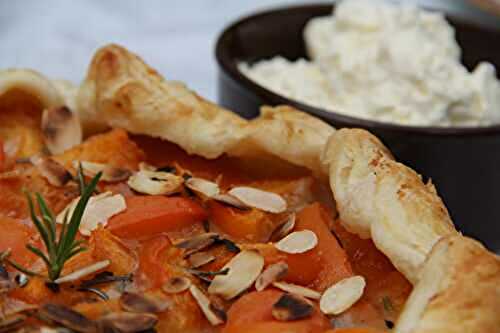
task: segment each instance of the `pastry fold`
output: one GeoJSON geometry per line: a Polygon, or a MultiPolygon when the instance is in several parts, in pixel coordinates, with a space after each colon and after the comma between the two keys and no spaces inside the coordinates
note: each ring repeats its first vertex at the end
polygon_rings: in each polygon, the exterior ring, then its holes
{"type": "Polygon", "coordinates": [[[333,133],[334,129],[322,121],[299,112],[289,107],[263,108],[261,117],[250,122],[204,99],[190,90],[182,83],[166,80],[143,62],[140,58],[117,45],[109,45],[100,49],[93,58],[86,78],[80,88],[77,99],[79,113],[87,133],[95,132],[107,127],[121,127],[132,133],[143,134],[164,139],[176,143],[189,153],[212,159],[226,153],[234,155],[249,155],[263,152],[277,156],[292,163],[310,168],[319,173],[324,172],[319,156],[328,137],[333,133]]]}
{"type": "Polygon", "coordinates": [[[459,235],[453,235],[441,239],[433,248],[422,269],[421,278],[414,288],[396,324],[395,332],[400,333],[481,333],[498,332],[500,328],[500,258],[486,250],[478,241],[459,235]]]}
{"type": "Polygon", "coordinates": [[[441,237],[456,233],[455,229],[446,208],[431,182],[425,184],[416,172],[402,164],[395,161],[388,149],[374,136],[365,130],[357,129],[342,129],[335,132],[330,138],[325,148],[323,160],[329,167],[330,184],[342,222],[348,230],[364,238],[371,238],[375,244],[391,261],[397,269],[401,272],[414,284],[418,281],[420,267],[433,246],[441,237]]]}
{"type": "Polygon", "coordinates": [[[10,92],[17,91],[36,99],[37,99],[43,108],[56,107],[64,105],[65,103],[64,97],[54,84],[54,82],[35,71],[24,69],[10,69],[0,71],[0,98],[10,92]]]}

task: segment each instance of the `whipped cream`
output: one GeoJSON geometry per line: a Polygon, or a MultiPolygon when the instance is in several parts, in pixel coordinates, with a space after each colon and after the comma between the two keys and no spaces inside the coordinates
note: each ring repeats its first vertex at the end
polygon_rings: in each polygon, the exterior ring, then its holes
{"type": "Polygon", "coordinates": [[[276,92],[285,97],[297,100],[319,108],[330,108],[333,103],[333,92],[326,76],[321,71],[318,65],[302,59],[293,62],[279,56],[269,60],[260,61],[252,66],[245,63],[239,63],[239,69],[250,78],[269,90],[276,92]]]}
{"type": "Polygon", "coordinates": [[[312,62],[301,61],[293,62],[278,58],[262,61],[243,70],[248,76],[269,89],[302,102],[355,117],[412,125],[467,126],[487,125],[500,122],[500,85],[493,65],[482,62],[470,73],[460,62],[461,50],[455,38],[455,31],[441,13],[426,11],[410,5],[397,5],[381,1],[365,0],[344,0],[338,4],[333,16],[314,18],[306,26],[304,32],[305,43],[312,62]],[[272,77],[279,70],[279,79],[272,77]],[[262,68],[266,68],[266,75],[262,75],[262,68]],[[304,73],[314,71],[314,76],[304,73]],[[316,94],[311,89],[319,89],[316,94]],[[269,82],[278,80],[279,84],[269,82]]]}

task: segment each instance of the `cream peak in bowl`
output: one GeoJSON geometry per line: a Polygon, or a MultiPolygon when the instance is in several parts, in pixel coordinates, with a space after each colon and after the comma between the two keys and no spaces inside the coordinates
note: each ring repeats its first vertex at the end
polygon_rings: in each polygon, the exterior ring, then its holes
{"type": "Polygon", "coordinates": [[[396,5],[381,1],[345,0],[338,4],[333,15],[310,19],[304,30],[304,39],[310,60],[289,61],[280,57],[260,61],[252,65],[240,64],[239,69],[254,81],[268,89],[286,97],[317,107],[355,117],[405,125],[430,126],[484,126],[500,123],[500,85],[493,65],[482,61],[471,73],[460,62],[461,50],[455,38],[455,31],[441,13],[428,11],[407,5],[396,5]]]}

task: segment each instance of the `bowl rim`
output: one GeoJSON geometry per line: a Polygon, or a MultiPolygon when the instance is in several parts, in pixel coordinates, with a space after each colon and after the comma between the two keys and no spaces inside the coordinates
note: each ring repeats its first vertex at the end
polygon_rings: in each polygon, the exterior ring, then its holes
{"type": "MultiPolygon", "coordinates": [[[[354,117],[305,104],[278,94],[258,84],[246,76],[238,69],[235,58],[231,57],[227,52],[226,41],[239,27],[251,21],[260,19],[267,16],[274,16],[290,12],[307,10],[307,11],[324,9],[326,7],[334,8],[331,3],[320,2],[307,4],[298,4],[274,7],[258,11],[239,17],[225,27],[216,39],[215,50],[215,57],[220,70],[242,88],[275,105],[288,105],[315,116],[326,122],[340,123],[345,127],[361,127],[370,130],[382,130],[386,132],[448,137],[461,136],[487,136],[500,134],[500,124],[485,126],[427,126],[405,125],[374,120],[354,117]]],[[[497,30],[479,26],[475,23],[462,18],[445,13],[446,18],[464,25],[474,26],[481,29],[497,33],[497,30]]]]}

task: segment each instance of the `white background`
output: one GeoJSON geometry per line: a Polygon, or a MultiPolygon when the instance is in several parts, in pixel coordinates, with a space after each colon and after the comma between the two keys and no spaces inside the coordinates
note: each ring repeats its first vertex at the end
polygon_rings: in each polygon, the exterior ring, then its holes
{"type": "MultiPolygon", "coordinates": [[[[53,78],[65,78],[77,83],[83,78],[91,56],[98,47],[111,42],[119,43],[142,56],[145,60],[167,78],[184,81],[192,88],[209,99],[215,100],[215,88],[216,66],[213,55],[214,43],[219,32],[230,22],[242,15],[266,8],[292,3],[314,1],[272,0],[205,0],[189,1],[173,0],[139,1],[101,0],[74,1],[0,0],[0,68],[15,67],[33,68],[53,78]]],[[[454,12],[472,12],[472,7],[466,5],[464,0],[428,0],[419,2],[439,8],[452,6],[454,12]]]]}

